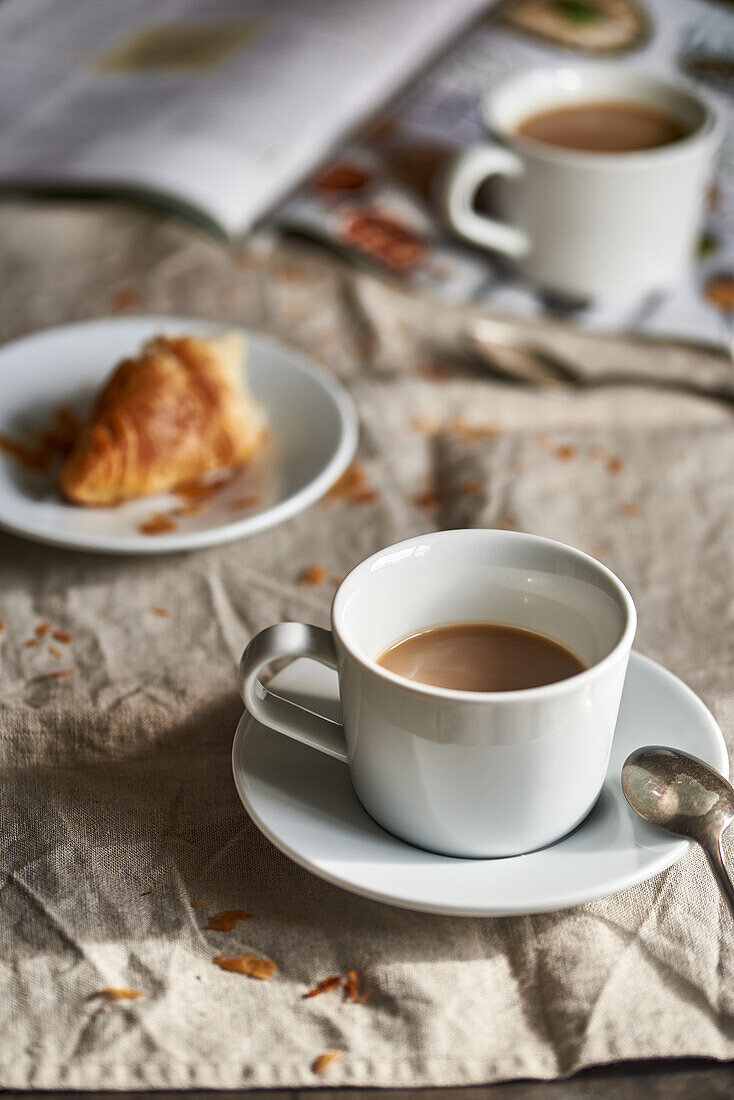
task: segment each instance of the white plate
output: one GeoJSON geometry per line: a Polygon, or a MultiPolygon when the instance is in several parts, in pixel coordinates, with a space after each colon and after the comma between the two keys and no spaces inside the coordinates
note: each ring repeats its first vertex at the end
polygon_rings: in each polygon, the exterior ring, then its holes
{"type": "MultiPolygon", "coordinates": [[[[631,887],[675,863],[686,851],[689,844],[644,823],[628,806],[621,791],[620,770],[627,755],[638,746],[658,743],[680,748],[701,758],[728,775],[728,758],[722,734],[708,709],[679,679],[652,661],[632,653],[607,778],[598,802],[583,824],[557,844],[525,856],[472,861],[438,855],[412,847],[388,834],[366,813],[354,794],[346,765],[264,728],[245,714],[238,725],[233,747],[233,774],[241,800],[258,827],[283,852],[311,872],[354,893],[405,908],[434,913],[473,916],[515,915],[555,910],[579,904],[631,887]]],[[[298,660],[273,679],[272,686],[309,707],[339,718],[336,674],[321,665],[298,660]]]]}
{"type": "MultiPolygon", "coordinates": [[[[350,398],[339,384],[300,353],[263,336],[250,333],[247,368],[252,390],[269,412],[273,446],[217,493],[202,514],[177,520],[177,531],[154,536],[141,535],[137,527],[155,512],[168,512],[181,502],[169,495],[144,498],[115,508],[84,508],[64,502],[54,488],[53,477],[27,470],[0,452],[0,527],[41,542],[101,552],[141,554],[198,548],[241,538],[277,524],[319,499],[350,463],[357,443],[357,418],[350,398]],[[255,493],[261,499],[257,509],[237,516],[231,504],[255,493]]],[[[160,317],[102,319],[47,330],[0,347],[0,433],[22,438],[48,425],[56,408],[68,404],[85,416],[93,397],[119,360],[136,353],[153,334],[210,333],[233,327],[199,320],[160,317]]]]}

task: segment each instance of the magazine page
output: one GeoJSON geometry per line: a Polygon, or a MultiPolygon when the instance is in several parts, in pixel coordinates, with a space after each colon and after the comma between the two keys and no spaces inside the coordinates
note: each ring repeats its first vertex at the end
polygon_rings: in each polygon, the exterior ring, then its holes
{"type": "Polygon", "coordinates": [[[196,208],[230,235],[244,232],[306,174],[347,131],[405,82],[409,75],[486,5],[482,0],[354,0],[313,0],[305,5],[283,0],[160,0],[153,8],[147,0],[102,5],[93,0],[5,0],[0,9],[0,183],[144,190],[196,208]]]}

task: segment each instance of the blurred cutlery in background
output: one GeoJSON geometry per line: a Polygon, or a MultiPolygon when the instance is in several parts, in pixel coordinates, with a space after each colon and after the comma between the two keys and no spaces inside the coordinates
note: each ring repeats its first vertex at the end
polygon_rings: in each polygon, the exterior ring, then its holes
{"type": "MultiPolygon", "coordinates": [[[[465,332],[465,344],[470,355],[486,364],[497,375],[516,382],[547,388],[591,389],[616,386],[634,386],[667,390],[713,399],[734,405],[734,365],[728,352],[706,345],[696,349],[733,368],[731,381],[721,377],[711,381],[694,381],[681,377],[629,369],[585,370],[582,364],[566,352],[562,354],[549,348],[534,335],[532,328],[498,319],[483,318],[472,322],[465,332]]],[[[661,350],[679,348],[683,345],[668,338],[653,338],[646,336],[643,343],[659,345],[661,350]]]]}

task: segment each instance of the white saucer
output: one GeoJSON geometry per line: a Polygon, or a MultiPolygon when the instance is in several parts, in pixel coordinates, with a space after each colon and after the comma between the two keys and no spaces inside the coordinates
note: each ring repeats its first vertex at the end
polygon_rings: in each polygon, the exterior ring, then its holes
{"type": "MultiPolygon", "coordinates": [[[[708,709],[679,679],[652,661],[632,653],[607,778],[598,803],[582,825],[556,845],[527,855],[493,860],[465,860],[438,855],[412,847],[388,834],[364,810],[354,794],[346,765],[264,728],[245,713],[238,726],[233,745],[233,774],[241,800],[258,827],[283,852],[311,872],[354,893],[405,908],[440,914],[494,916],[550,911],[580,904],[631,887],[675,863],[687,850],[688,842],[663,833],[637,818],[624,799],[620,782],[621,765],[633,748],[658,742],[695,754],[728,776],[728,758],[722,734],[708,709]]],[[[336,673],[314,663],[299,659],[278,675],[271,684],[307,706],[339,719],[336,673]]]]}
{"type": "MultiPolygon", "coordinates": [[[[114,508],[84,508],[65,503],[55,489],[52,476],[24,469],[16,460],[0,452],[0,525],[14,533],[46,543],[101,552],[137,554],[192,549],[238,539],[281,522],[318,500],[351,462],[357,443],[357,418],[351,399],[336,381],[301,354],[266,337],[249,332],[247,369],[251,388],[268,411],[273,437],[272,447],[228,483],[198,515],[176,520],[177,530],[153,536],[141,534],[137,528],[155,512],[170,512],[180,501],[169,495],[145,498],[114,508]],[[243,513],[234,503],[256,494],[259,504],[243,513]]],[[[231,327],[189,318],[135,317],[102,319],[47,330],[0,347],[0,434],[27,440],[31,433],[46,428],[59,406],[72,406],[84,417],[94,396],[120,359],[133,354],[155,333],[211,333],[231,327]]]]}

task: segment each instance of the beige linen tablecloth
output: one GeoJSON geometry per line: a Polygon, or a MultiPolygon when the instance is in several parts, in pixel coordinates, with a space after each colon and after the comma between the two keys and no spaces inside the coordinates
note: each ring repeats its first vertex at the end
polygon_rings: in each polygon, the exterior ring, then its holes
{"type": "MultiPolygon", "coordinates": [[[[707,400],[629,389],[550,398],[456,371],[428,345],[450,344],[456,318],[403,297],[304,249],[261,242],[233,256],[172,224],[113,208],[6,207],[0,212],[1,334],[7,338],[46,324],[127,309],[221,318],[268,329],[308,349],[344,379],[358,403],[363,429],[360,455],[375,501],[318,505],[275,530],[223,548],[144,561],[69,553],[0,536],[1,706],[0,1086],[22,1088],[102,1088],[466,1084],[519,1076],[550,1078],[596,1063],[657,1056],[734,1057],[734,941],[732,927],[701,856],[692,851],[677,867],[630,891],[568,911],[515,919],[453,919],[414,914],[357,898],[306,874],[262,838],[239,804],[230,775],[230,742],[242,708],[235,690],[234,665],[251,634],[278,619],[326,622],[333,584],[305,585],[300,572],[314,562],[336,576],[385,543],[439,526],[462,524],[513,526],[573,543],[603,558],[629,584],[639,608],[638,647],[682,676],[713,709],[731,746],[734,729],[734,424],[730,410],[707,400]],[[313,982],[355,968],[375,994],[367,1004],[345,1003],[338,992],[303,1000],[313,982]],[[250,952],[276,960],[279,970],[270,983],[223,972],[211,962],[219,952],[250,952]],[[60,662],[43,643],[23,648],[42,620],[73,636],[60,662]],[[253,915],[229,933],[206,930],[211,914],[237,907],[253,915]],[[145,998],[110,1003],[94,995],[107,986],[139,988],[145,998]],[[312,1061],[326,1048],[346,1051],[321,1079],[313,1076],[312,1061]],[[44,673],[69,666],[75,675],[50,681],[44,673]]],[[[609,356],[654,367],[657,353],[579,340],[590,369],[609,356]]],[[[712,369],[689,354],[672,365],[690,377],[712,369]]]]}

